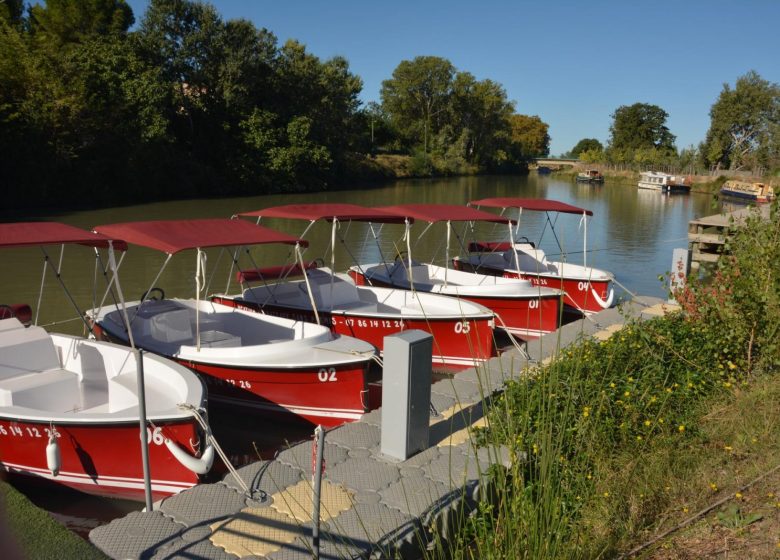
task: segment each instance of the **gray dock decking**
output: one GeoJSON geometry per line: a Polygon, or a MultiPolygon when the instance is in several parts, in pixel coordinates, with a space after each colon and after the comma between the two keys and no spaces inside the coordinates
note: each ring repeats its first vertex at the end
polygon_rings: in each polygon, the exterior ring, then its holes
{"type": "MultiPolygon", "coordinates": [[[[361,420],[329,431],[325,439],[325,472],[322,485],[320,558],[417,557],[435,532],[444,540],[455,529],[461,515],[467,514],[485,492],[486,472],[494,463],[508,465],[509,457],[505,450],[478,448],[471,441],[469,428],[482,423],[484,399],[501,391],[506,381],[517,377],[583,336],[608,337],[624,322],[624,314],[646,318],[662,314],[664,302],[658,298],[640,297],[619,309],[613,308],[574,322],[526,346],[530,360],[514,349],[476,369],[469,369],[433,384],[431,402],[437,416],[431,418],[430,447],[401,463],[380,455],[381,408],[365,415],[361,420]]],[[[243,495],[240,485],[230,473],[219,483],[199,485],[162,501],[158,510],[150,513],[135,512],[91,531],[90,540],[112,558],[170,559],[175,558],[233,559],[238,557],[286,560],[311,558],[311,440],[281,451],[274,460],[256,462],[237,470],[240,477],[251,490],[252,496],[243,495]]]]}

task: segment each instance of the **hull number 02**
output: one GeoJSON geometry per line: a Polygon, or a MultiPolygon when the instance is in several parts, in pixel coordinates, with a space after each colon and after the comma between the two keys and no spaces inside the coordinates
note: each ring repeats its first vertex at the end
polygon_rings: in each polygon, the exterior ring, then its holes
{"type": "Polygon", "coordinates": [[[318,380],[321,382],[333,382],[337,381],[336,371],[335,368],[320,368],[318,374],[318,380]]]}

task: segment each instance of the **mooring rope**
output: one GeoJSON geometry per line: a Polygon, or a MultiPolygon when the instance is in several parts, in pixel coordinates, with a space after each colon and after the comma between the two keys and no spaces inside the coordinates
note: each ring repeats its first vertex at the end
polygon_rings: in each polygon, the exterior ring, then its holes
{"type": "MultiPolygon", "coordinates": [[[[512,334],[507,331],[507,333],[512,344],[515,348],[523,357],[529,361],[533,361],[532,360],[526,349],[521,346],[516,340],[512,334]]],[[[499,322],[504,329],[507,330],[506,324],[498,313],[494,311],[493,313],[495,317],[499,322]]]]}
{"type": "Polygon", "coordinates": [[[212,444],[217,453],[220,457],[243,491],[245,495],[251,497],[251,493],[248,487],[232,464],[211,432],[209,425],[202,416],[199,409],[192,405],[187,403],[181,403],[177,406],[181,409],[190,411],[206,434],[208,442],[212,444]]]}

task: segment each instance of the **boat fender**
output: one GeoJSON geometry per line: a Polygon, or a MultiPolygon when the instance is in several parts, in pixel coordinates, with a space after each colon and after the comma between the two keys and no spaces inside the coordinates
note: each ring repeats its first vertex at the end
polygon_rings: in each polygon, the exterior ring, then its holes
{"type": "Polygon", "coordinates": [[[614,297],[614,287],[611,287],[606,301],[600,298],[594,288],[591,288],[592,294],[598,304],[604,309],[611,307],[614,297]]]}
{"type": "Polygon", "coordinates": [[[164,441],[166,446],[173,456],[186,468],[197,474],[206,474],[210,469],[212,465],[215,451],[213,445],[208,445],[199,459],[192,456],[183,449],[176,443],[167,437],[164,441]]]}
{"type": "Polygon", "coordinates": [[[61,457],[60,448],[56,438],[53,434],[49,438],[48,444],[46,447],[46,454],[47,466],[54,477],[58,476],[61,466],[61,457]]]}

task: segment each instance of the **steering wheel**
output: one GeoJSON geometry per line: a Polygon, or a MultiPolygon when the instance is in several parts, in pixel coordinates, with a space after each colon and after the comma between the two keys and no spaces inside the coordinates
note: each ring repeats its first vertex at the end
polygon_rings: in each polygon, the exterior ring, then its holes
{"type": "Polygon", "coordinates": [[[16,317],[13,309],[10,305],[4,304],[0,304],[0,319],[6,319],[16,317]]]}
{"type": "Polygon", "coordinates": [[[150,300],[155,301],[159,301],[165,299],[165,293],[163,289],[158,287],[153,287],[142,295],[141,300],[142,301],[150,300]]]}

